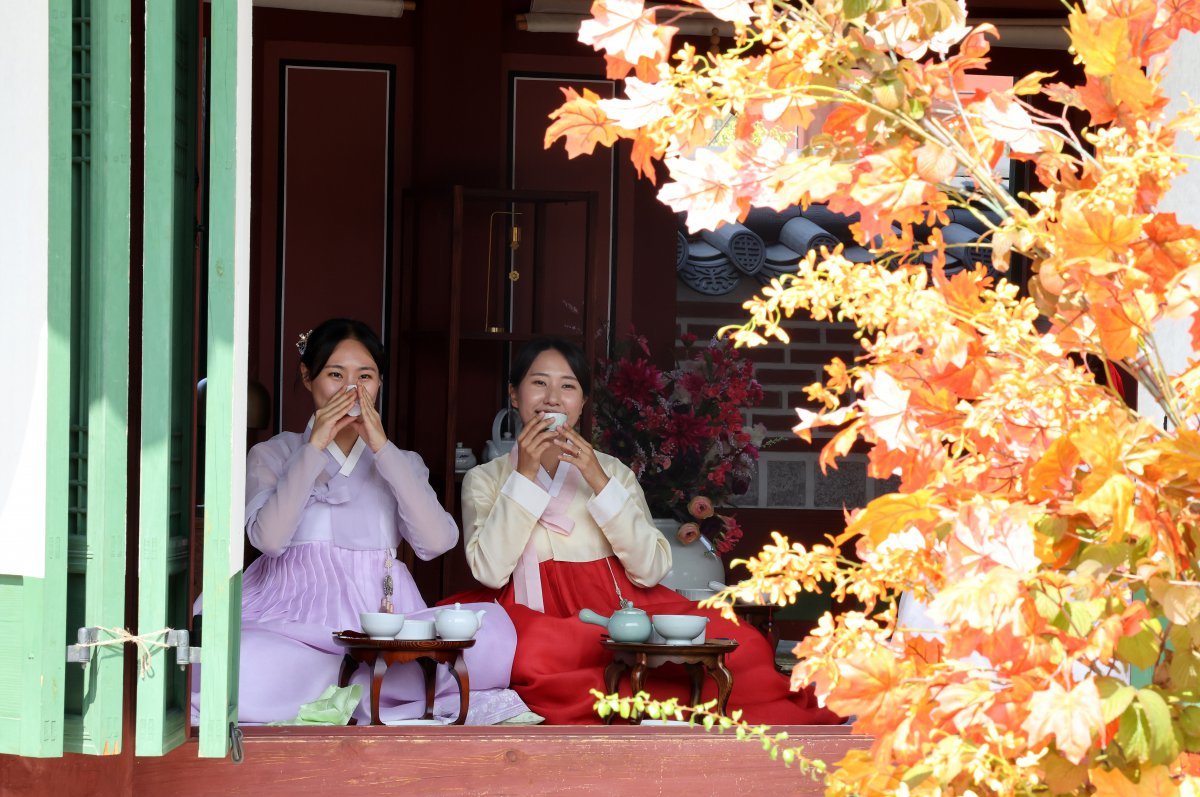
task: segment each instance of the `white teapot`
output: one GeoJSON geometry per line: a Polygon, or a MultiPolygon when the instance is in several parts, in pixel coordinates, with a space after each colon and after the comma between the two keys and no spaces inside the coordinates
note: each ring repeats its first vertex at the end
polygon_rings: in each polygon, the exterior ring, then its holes
{"type": "Polygon", "coordinates": [[[453,641],[460,641],[472,639],[480,628],[485,615],[485,610],[472,611],[462,608],[460,603],[456,603],[453,608],[445,608],[435,612],[435,625],[438,636],[444,640],[453,641]]]}
{"type": "Polygon", "coordinates": [[[523,425],[519,415],[514,408],[509,407],[500,410],[495,417],[493,422],[491,439],[486,443],[484,451],[484,461],[490,461],[496,458],[509,453],[515,444],[515,439],[520,433],[523,425]],[[509,431],[502,431],[506,419],[510,419],[509,431]]]}

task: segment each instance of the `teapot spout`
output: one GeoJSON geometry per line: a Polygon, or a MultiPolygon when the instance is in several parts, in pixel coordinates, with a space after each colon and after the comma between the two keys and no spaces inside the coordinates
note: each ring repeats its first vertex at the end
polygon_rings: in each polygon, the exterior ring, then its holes
{"type": "Polygon", "coordinates": [[[482,609],[475,612],[475,615],[477,619],[479,624],[482,625],[486,614],[485,610],[482,609]]]}

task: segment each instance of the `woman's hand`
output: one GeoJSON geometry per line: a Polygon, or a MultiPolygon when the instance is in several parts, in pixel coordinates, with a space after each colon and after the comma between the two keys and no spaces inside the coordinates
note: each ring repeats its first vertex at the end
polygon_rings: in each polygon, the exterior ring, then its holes
{"type": "Polygon", "coordinates": [[[554,442],[562,450],[559,456],[560,461],[568,462],[576,467],[595,494],[599,494],[608,483],[609,477],[602,468],[591,445],[575,430],[564,425],[557,430],[554,442]]]}
{"type": "Polygon", "coordinates": [[[324,406],[317,410],[315,414],[313,427],[309,442],[319,450],[325,450],[343,429],[356,421],[355,417],[347,415],[358,396],[356,391],[342,391],[337,394],[324,406]]]}
{"type": "Polygon", "coordinates": [[[378,453],[388,441],[387,435],[383,428],[380,415],[375,406],[374,397],[369,394],[365,386],[360,384],[357,388],[357,394],[360,407],[360,414],[356,420],[358,434],[371,449],[373,453],[378,453]]]}
{"type": "Polygon", "coordinates": [[[557,432],[547,429],[548,421],[544,413],[539,413],[534,419],[523,428],[516,442],[518,457],[516,470],[531,481],[536,481],[537,472],[541,464],[541,458],[554,443],[557,432]]]}

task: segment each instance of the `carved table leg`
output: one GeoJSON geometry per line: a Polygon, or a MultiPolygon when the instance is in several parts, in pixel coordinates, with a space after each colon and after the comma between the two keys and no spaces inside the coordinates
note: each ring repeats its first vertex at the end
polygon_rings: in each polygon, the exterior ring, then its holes
{"type": "MultiPolygon", "coordinates": [[[[613,694],[618,692],[620,675],[627,665],[623,660],[615,658],[607,665],[604,674],[604,682],[606,694],[613,694]]],[[[603,723],[607,725],[611,723],[615,715],[611,713],[604,717],[603,723]]]]}
{"type": "Polygon", "coordinates": [[[728,700],[732,690],[733,676],[724,664],[724,654],[715,657],[709,666],[709,672],[716,682],[718,689],[718,695],[717,710],[720,714],[725,715],[728,700]]]}
{"type": "MultiPolygon", "coordinates": [[[[458,725],[465,724],[469,707],[469,676],[463,655],[460,653],[455,662],[448,664],[450,674],[454,677],[458,684],[460,699],[460,709],[458,718],[451,724],[458,725]]],[[[429,704],[432,705],[432,697],[429,704]]]]}
{"type": "Polygon", "coordinates": [[[434,706],[435,690],[436,661],[429,658],[424,657],[416,659],[423,672],[426,694],[426,709],[422,719],[432,719],[434,706]]]}
{"type": "Polygon", "coordinates": [[[373,653],[373,669],[371,687],[371,725],[383,725],[379,715],[379,704],[382,681],[388,668],[388,664],[384,655],[373,653]]]}
{"type": "MultiPolygon", "coordinates": [[[[643,690],[645,676],[649,668],[647,662],[647,656],[643,653],[637,653],[635,656],[635,663],[631,672],[631,694],[635,696],[643,690]]],[[[640,724],[641,720],[640,713],[635,713],[631,712],[630,718],[631,724],[640,724]]]]}
{"type": "MultiPolygon", "coordinates": [[[[343,688],[349,685],[350,679],[360,663],[348,652],[344,656],[340,666],[338,684],[339,688],[343,688]]],[[[349,725],[356,725],[357,721],[355,717],[351,717],[348,722],[349,725]]]]}
{"type": "Polygon", "coordinates": [[[691,694],[691,703],[693,706],[699,704],[701,700],[702,686],[706,670],[705,664],[700,663],[690,662],[685,665],[690,677],[692,689],[691,694]]]}

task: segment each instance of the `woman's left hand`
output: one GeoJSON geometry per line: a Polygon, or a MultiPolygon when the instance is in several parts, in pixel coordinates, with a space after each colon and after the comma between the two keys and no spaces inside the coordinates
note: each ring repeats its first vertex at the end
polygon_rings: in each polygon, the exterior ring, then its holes
{"type": "Polygon", "coordinates": [[[608,483],[609,477],[600,464],[592,447],[577,431],[564,425],[558,430],[559,434],[554,441],[561,448],[560,461],[568,462],[576,467],[595,494],[599,494],[608,483]]]}
{"type": "Polygon", "coordinates": [[[388,441],[387,436],[383,428],[380,415],[375,406],[374,397],[370,395],[363,385],[358,385],[360,414],[354,426],[360,436],[371,449],[373,453],[378,453],[388,441]]]}

